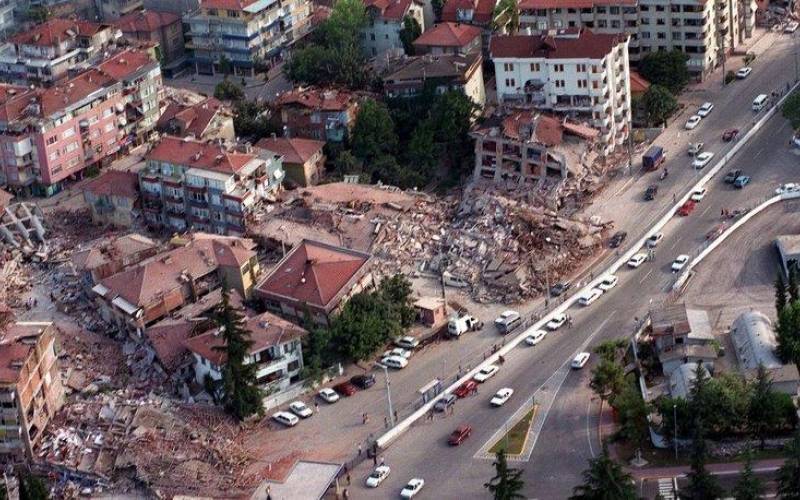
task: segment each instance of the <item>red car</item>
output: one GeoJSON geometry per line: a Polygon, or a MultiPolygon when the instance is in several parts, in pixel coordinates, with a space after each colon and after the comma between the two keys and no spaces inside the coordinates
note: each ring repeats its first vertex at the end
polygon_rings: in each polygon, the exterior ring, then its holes
{"type": "Polygon", "coordinates": [[[734,140],[737,136],[739,132],[739,130],[735,128],[729,128],[731,129],[726,129],[723,134],[723,140],[726,141],[730,141],[734,140]]]}
{"type": "Polygon", "coordinates": [[[451,445],[459,445],[464,440],[470,436],[472,432],[472,427],[465,425],[460,425],[452,432],[447,442],[451,445]]]}
{"type": "Polygon", "coordinates": [[[696,205],[696,204],[693,200],[688,200],[679,208],[677,213],[682,216],[688,216],[694,209],[696,205]]]}
{"type": "Polygon", "coordinates": [[[336,392],[343,396],[351,396],[357,392],[356,387],[352,383],[348,382],[342,382],[342,383],[335,385],[333,388],[336,392]]]}
{"type": "Polygon", "coordinates": [[[465,398],[476,390],[477,390],[477,382],[473,380],[468,380],[456,389],[453,393],[459,398],[465,398]]]}

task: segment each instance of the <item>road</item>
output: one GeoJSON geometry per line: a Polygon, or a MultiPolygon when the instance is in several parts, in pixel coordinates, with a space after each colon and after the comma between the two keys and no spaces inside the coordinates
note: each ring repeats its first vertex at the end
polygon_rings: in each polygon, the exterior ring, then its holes
{"type": "MultiPolygon", "coordinates": [[[[670,262],[680,253],[693,254],[705,240],[705,234],[719,223],[721,209],[733,210],[752,205],[771,194],[779,183],[798,180],[794,171],[799,159],[788,143],[790,132],[786,121],[777,115],[749,141],[723,172],[708,184],[709,193],[691,216],[674,218],[664,229],[665,239],[657,250],[657,260],[635,270],[621,269],[619,286],[589,308],[573,308],[574,327],[552,333],[536,347],[521,346],[508,355],[500,373],[481,387],[481,394],[459,401],[454,415],[436,418],[433,422],[419,422],[386,452],[386,462],[394,471],[381,488],[383,495],[395,494],[410,477],[419,476],[427,480],[422,498],[456,498],[478,494],[493,472],[491,461],[483,453],[498,430],[514,423],[507,421],[513,412],[530,404],[531,394],[543,401],[557,393],[551,406],[543,405],[539,418],[546,416],[541,432],[531,435],[536,444],[529,461],[516,465],[524,467],[527,498],[565,498],[579,481],[587,459],[598,451],[596,411],[588,386],[593,360],[582,371],[568,371],[563,368],[576,352],[607,338],[631,335],[634,316],[643,317],[650,306],[660,304],[675,278],[669,271],[670,262]],[[736,190],[720,180],[726,169],[742,168],[753,180],[744,190],[736,190]],[[456,449],[445,444],[448,433],[463,422],[476,428],[471,438],[456,449]],[[487,405],[492,393],[507,385],[517,391],[506,407],[497,410],[487,405]],[[550,376],[560,371],[565,374],[563,381],[550,376]]],[[[683,193],[699,174],[690,168],[691,159],[684,149],[689,142],[706,142],[706,148],[721,157],[731,145],[721,141],[723,129],[736,125],[744,134],[758,117],[749,107],[754,96],[761,93],[769,93],[794,76],[794,66],[783,63],[794,51],[791,37],[778,37],[756,61],[754,73],[746,80],[734,82],[726,93],[715,99],[715,110],[694,131],[673,131],[672,144],[668,144],[670,177],[661,183],[655,173],[636,178],[613,196],[626,209],[615,211],[617,224],[631,232],[630,242],[646,232],[672,201],[672,193],[683,193]],[[652,182],[663,186],[656,202],[643,202],[643,189],[652,182]]],[[[360,486],[370,467],[363,466],[354,471],[355,482],[349,492],[355,498],[375,496],[360,486]]],[[[698,105],[708,98],[703,93],[697,93],[698,105]]],[[[682,123],[693,108],[677,119],[682,123]]]]}

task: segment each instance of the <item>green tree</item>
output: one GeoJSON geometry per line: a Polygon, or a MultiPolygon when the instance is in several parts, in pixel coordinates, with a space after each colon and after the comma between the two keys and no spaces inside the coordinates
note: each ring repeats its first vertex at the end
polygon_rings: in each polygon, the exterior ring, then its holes
{"type": "Polygon", "coordinates": [[[589,384],[593,391],[604,401],[608,400],[612,396],[619,393],[622,387],[625,383],[623,367],[617,362],[606,359],[601,359],[600,363],[592,371],[592,377],[589,384]]]}
{"type": "Polygon", "coordinates": [[[220,329],[223,342],[221,346],[215,346],[214,350],[225,353],[225,363],[222,369],[223,400],[226,411],[242,421],[253,414],[263,415],[263,409],[261,391],[255,386],[257,365],[253,363],[244,363],[249,355],[249,349],[254,345],[249,333],[244,326],[244,317],[230,304],[230,294],[225,283],[223,283],[222,292],[222,301],[217,310],[217,324],[220,329]]]}
{"type": "Polygon", "coordinates": [[[236,135],[244,138],[248,138],[251,142],[255,142],[272,134],[278,134],[281,132],[278,126],[271,122],[267,116],[267,110],[257,104],[255,100],[243,99],[235,103],[233,122],[236,135]]]}
{"type": "Polygon", "coordinates": [[[777,394],[773,390],[773,383],[769,374],[763,364],[759,364],[756,378],[752,384],[752,395],[749,403],[748,420],[750,430],[760,441],[760,448],[764,449],[766,437],[770,431],[773,431],[781,425],[783,421],[783,417],[779,398],[776,398],[777,394]]]}
{"type": "Polygon", "coordinates": [[[685,438],[690,436],[691,422],[691,416],[689,406],[686,400],[682,398],[672,398],[664,396],[659,396],[654,400],[653,404],[661,419],[660,431],[662,435],[669,443],[674,444],[674,439],[677,423],[677,435],[679,439],[685,438]]]}
{"type": "Polygon", "coordinates": [[[789,266],[788,281],[788,291],[789,297],[791,302],[797,302],[800,298],[800,290],[798,287],[797,270],[797,266],[793,263],[789,266]]]}
{"type": "Polygon", "coordinates": [[[371,163],[380,156],[392,156],[396,154],[397,146],[397,140],[390,114],[386,108],[373,99],[366,99],[359,108],[352,131],[352,153],[358,158],[363,161],[366,168],[371,168],[371,163]]]}
{"type": "Polygon", "coordinates": [[[583,483],[573,488],[573,493],[569,500],[634,500],[638,497],[632,476],[624,471],[621,465],[610,458],[606,449],[604,448],[602,454],[597,457],[589,459],[589,468],[582,472],[583,483]]]}
{"type": "Polygon", "coordinates": [[[618,361],[628,346],[629,341],[624,339],[607,339],[594,348],[594,352],[603,359],[606,359],[610,361],[618,361]]]}
{"type": "Polygon", "coordinates": [[[430,178],[433,170],[439,165],[441,153],[440,148],[435,139],[436,132],[433,125],[430,121],[426,121],[416,128],[412,134],[407,148],[408,160],[411,168],[430,178]]]}
{"type": "Polygon", "coordinates": [[[515,34],[518,32],[520,23],[519,13],[519,9],[517,0],[500,0],[495,7],[494,14],[496,28],[501,28],[505,25],[509,34],[515,34]]]}
{"type": "Polygon", "coordinates": [[[304,306],[304,314],[303,325],[308,333],[303,339],[302,343],[304,364],[303,371],[303,377],[307,386],[312,386],[321,381],[325,372],[325,368],[329,366],[334,362],[330,355],[331,351],[331,335],[328,329],[318,324],[314,320],[311,310],[306,303],[304,306]]]}
{"type": "Polygon", "coordinates": [[[378,292],[384,300],[397,310],[400,318],[400,323],[402,327],[407,328],[413,325],[418,316],[417,312],[412,303],[412,290],[411,283],[403,274],[395,274],[381,282],[378,288],[378,292]]]}
{"type": "Polygon", "coordinates": [[[740,479],[733,491],[735,500],[758,500],[762,498],[766,491],[765,483],[753,472],[753,457],[752,452],[748,446],[745,451],[744,456],[745,459],[740,479]]]}
{"type": "Polygon", "coordinates": [[[360,29],[364,27],[369,23],[369,19],[367,15],[365,5],[363,0],[340,0],[335,3],[328,20],[321,27],[321,31],[322,41],[335,46],[340,46],[349,43],[358,44],[360,29]]]}
{"type": "Polygon", "coordinates": [[[642,398],[637,386],[636,377],[628,377],[618,393],[610,398],[609,402],[616,411],[617,419],[617,428],[614,434],[616,440],[625,441],[633,443],[641,443],[649,436],[648,416],[649,412],[648,406],[642,398]]]}
{"type": "Polygon", "coordinates": [[[406,16],[403,21],[403,27],[400,31],[399,36],[400,40],[407,55],[415,55],[415,48],[412,43],[422,34],[422,29],[417,19],[411,16],[406,16]]]}
{"type": "Polygon", "coordinates": [[[442,13],[444,4],[444,0],[433,0],[431,2],[435,20],[437,22],[441,21],[442,13]]]}
{"type": "Polygon", "coordinates": [[[361,167],[361,162],[349,151],[344,151],[339,154],[334,162],[334,170],[341,175],[354,175],[363,173],[361,167]]]}
{"type": "Polygon", "coordinates": [[[643,101],[646,111],[648,122],[652,125],[662,125],[666,126],[668,118],[674,114],[679,108],[676,97],[665,87],[655,84],[650,86],[643,96],[643,101]]]}
{"type": "Polygon", "coordinates": [[[233,73],[233,67],[232,62],[224,55],[220,57],[218,65],[218,72],[222,74],[227,78],[229,76],[233,73]]]}
{"type": "Polygon", "coordinates": [[[681,51],[675,49],[670,51],[649,52],[641,57],[637,67],[639,73],[654,86],[665,87],[671,94],[676,95],[681,93],[690,79],[687,67],[687,62],[689,59],[689,55],[681,51]]]}
{"type": "Polygon", "coordinates": [[[790,302],[780,311],[775,329],[777,342],[776,353],[781,360],[785,363],[791,362],[800,365],[800,302],[790,302]]]}
{"type": "Polygon", "coordinates": [[[398,335],[401,331],[401,319],[399,313],[377,293],[364,294],[360,293],[351,297],[343,307],[339,315],[333,320],[330,328],[331,334],[331,345],[335,347],[340,358],[352,360],[357,362],[367,360],[390,339],[398,335]]]}
{"type": "Polygon", "coordinates": [[[503,449],[497,452],[495,460],[493,464],[495,468],[495,476],[483,486],[492,493],[494,500],[505,500],[524,499],[526,497],[520,493],[524,487],[524,483],[521,477],[523,470],[509,467],[507,461],[505,450],[503,449]]]}
{"type": "Polygon", "coordinates": [[[41,24],[49,20],[51,16],[51,12],[47,8],[45,5],[32,5],[28,10],[28,18],[36,24],[41,24]]]}
{"type": "Polygon", "coordinates": [[[472,117],[477,108],[474,102],[462,92],[447,92],[437,98],[431,112],[430,118],[436,132],[436,139],[445,152],[445,157],[448,161],[450,168],[463,173],[470,173],[473,167],[474,147],[474,142],[469,134],[472,122],[472,117]]]}
{"type": "Polygon", "coordinates": [[[18,490],[20,500],[48,500],[50,497],[50,493],[47,484],[43,478],[37,475],[30,473],[19,476],[19,486],[18,490]]]}
{"type": "Polygon", "coordinates": [[[792,94],[786,97],[782,106],[781,111],[782,115],[791,122],[793,129],[797,129],[800,128],[800,92],[793,92],[792,94]]]}
{"type": "Polygon", "coordinates": [[[215,86],[214,95],[217,99],[224,100],[241,101],[244,97],[244,92],[243,87],[230,79],[231,78],[226,77],[215,86]]]}
{"type": "Polygon", "coordinates": [[[689,499],[700,500],[713,500],[721,497],[723,493],[722,489],[718,484],[714,476],[709,473],[705,466],[707,450],[707,444],[704,437],[704,430],[702,420],[697,416],[694,426],[694,435],[692,443],[692,447],[690,471],[686,476],[689,480],[689,484],[685,490],[681,491],[680,497],[689,499]]]}
{"type": "Polygon", "coordinates": [[[779,498],[783,499],[800,500],[800,429],[795,434],[794,439],[787,445],[785,453],[786,460],[783,466],[778,469],[778,487],[777,492],[779,498]]]}
{"type": "Polygon", "coordinates": [[[775,301],[776,311],[779,315],[787,303],[787,287],[783,277],[782,269],[779,269],[776,279],[774,287],[775,287],[775,301]]]}

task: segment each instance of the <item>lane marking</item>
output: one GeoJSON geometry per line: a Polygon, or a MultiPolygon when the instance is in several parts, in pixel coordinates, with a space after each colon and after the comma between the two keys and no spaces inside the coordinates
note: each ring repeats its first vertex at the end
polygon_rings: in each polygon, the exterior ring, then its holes
{"type": "Polygon", "coordinates": [[[591,397],[587,405],[586,420],[586,428],[587,440],[591,457],[595,457],[596,456],[593,449],[591,436],[590,423],[590,416],[592,404],[591,397]]]}
{"type": "Polygon", "coordinates": [[[641,284],[646,280],[648,276],[652,273],[653,269],[650,269],[640,281],[639,284],[641,284]]]}
{"type": "Polygon", "coordinates": [[[754,158],[756,158],[763,152],[763,148],[759,150],[754,156],[754,158]]]}
{"type": "Polygon", "coordinates": [[[683,238],[683,235],[676,240],[670,248],[670,250],[674,249],[683,238]]]}
{"type": "Polygon", "coordinates": [[[700,215],[701,217],[705,215],[711,208],[710,204],[700,215]]]}

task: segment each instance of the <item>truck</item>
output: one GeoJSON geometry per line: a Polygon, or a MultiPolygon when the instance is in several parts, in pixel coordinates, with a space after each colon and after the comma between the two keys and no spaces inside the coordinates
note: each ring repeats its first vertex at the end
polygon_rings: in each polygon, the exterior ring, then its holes
{"type": "Polygon", "coordinates": [[[648,171],[652,171],[658,169],[660,165],[664,162],[665,158],[664,151],[662,147],[656,146],[651,146],[645,153],[642,158],[643,169],[648,171]]]}
{"type": "Polygon", "coordinates": [[[451,315],[448,325],[448,335],[459,338],[464,333],[474,330],[479,330],[483,327],[483,323],[476,318],[470,315],[462,313],[458,313],[451,315]]]}

